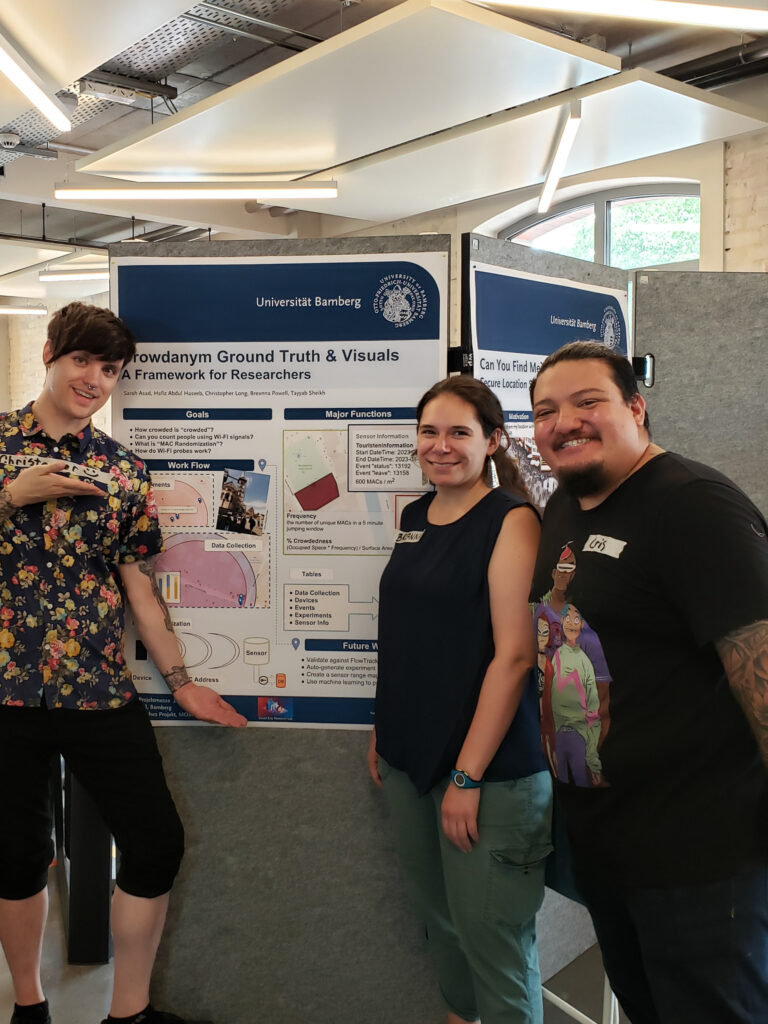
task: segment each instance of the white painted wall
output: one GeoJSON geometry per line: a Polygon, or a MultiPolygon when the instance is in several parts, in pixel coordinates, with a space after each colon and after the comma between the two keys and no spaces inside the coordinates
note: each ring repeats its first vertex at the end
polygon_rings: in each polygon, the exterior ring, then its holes
{"type": "MultiPolygon", "coordinates": [[[[7,394],[1,408],[21,408],[40,393],[45,375],[42,354],[47,335],[47,327],[51,317],[57,310],[69,302],[70,298],[65,297],[55,300],[47,300],[48,316],[0,318],[7,320],[8,350],[7,394]]],[[[108,431],[110,419],[109,403],[94,417],[95,426],[108,431]]],[[[108,291],[80,300],[93,305],[105,307],[110,303],[108,291]]],[[[0,361],[2,358],[2,339],[0,335],[0,361]]]]}
{"type": "Polygon", "coordinates": [[[10,368],[10,347],[9,343],[7,318],[0,316],[0,411],[11,409],[10,400],[9,386],[10,368]]]}

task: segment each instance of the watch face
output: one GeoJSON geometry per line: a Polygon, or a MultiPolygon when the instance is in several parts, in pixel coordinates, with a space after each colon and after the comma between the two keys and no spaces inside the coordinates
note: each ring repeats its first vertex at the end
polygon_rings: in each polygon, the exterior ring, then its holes
{"type": "Polygon", "coordinates": [[[466,784],[466,778],[464,774],[457,772],[454,776],[454,782],[458,787],[463,788],[466,784]]]}

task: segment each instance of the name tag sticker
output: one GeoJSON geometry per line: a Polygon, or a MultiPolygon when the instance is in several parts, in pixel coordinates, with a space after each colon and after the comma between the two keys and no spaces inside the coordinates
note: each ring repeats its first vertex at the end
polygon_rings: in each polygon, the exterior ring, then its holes
{"type": "Polygon", "coordinates": [[[590,535],[585,542],[582,550],[603,554],[618,559],[621,555],[625,547],[627,542],[602,535],[590,535]]]}
{"type": "Polygon", "coordinates": [[[40,465],[49,465],[59,462],[65,462],[64,468],[59,472],[96,484],[109,484],[113,478],[109,473],[87,465],[70,462],[62,458],[51,458],[35,455],[15,454],[3,454],[0,458],[0,462],[12,468],[22,469],[40,465]]]}
{"type": "Polygon", "coordinates": [[[400,530],[396,533],[394,542],[395,544],[406,543],[417,543],[422,537],[425,531],[404,531],[400,530]]]}

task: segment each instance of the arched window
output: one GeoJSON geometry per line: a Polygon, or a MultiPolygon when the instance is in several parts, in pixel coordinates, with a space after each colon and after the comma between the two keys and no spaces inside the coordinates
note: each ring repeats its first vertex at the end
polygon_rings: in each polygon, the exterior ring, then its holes
{"type": "Polygon", "coordinates": [[[675,265],[675,269],[698,270],[700,239],[700,210],[699,187],[689,184],[655,183],[600,192],[574,198],[553,208],[546,217],[534,215],[511,225],[499,233],[498,237],[537,249],[625,269],[644,268],[675,265]]]}

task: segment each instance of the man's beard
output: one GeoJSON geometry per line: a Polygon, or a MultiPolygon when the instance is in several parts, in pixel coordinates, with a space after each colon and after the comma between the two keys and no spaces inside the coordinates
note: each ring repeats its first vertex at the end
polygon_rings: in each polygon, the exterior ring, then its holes
{"type": "Polygon", "coordinates": [[[602,464],[598,463],[578,469],[567,470],[559,476],[559,484],[570,494],[577,499],[590,496],[601,492],[607,485],[606,475],[602,464]]]}

